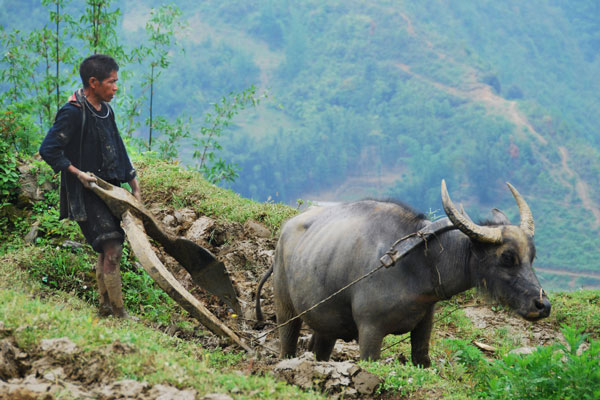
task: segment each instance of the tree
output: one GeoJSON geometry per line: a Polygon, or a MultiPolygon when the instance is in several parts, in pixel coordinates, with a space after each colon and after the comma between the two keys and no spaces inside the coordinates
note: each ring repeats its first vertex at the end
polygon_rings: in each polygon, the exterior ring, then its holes
{"type": "MultiPolygon", "coordinates": [[[[64,39],[68,32],[65,27],[61,30],[61,21],[69,25],[73,25],[73,20],[71,16],[63,12],[64,8],[71,0],[42,0],[42,4],[46,6],[55,5],[55,11],[50,9],[50,19],[55,25],[55,31],[51,36],[50,29],[45,27],[44,30],[49,31],[44,36],[54,43],[47,43],[47,55],[46,60],[51,59],[55,64],[54,88],[56,93],[55,107],[57,112],[61,105],[60,94],[61,85],[65,84],[68,80],[65,78],[61,78],[61,62],[66,63],[73,63],[74,59],[75,49],[71,46],[65,46],[64,39]]],[[[49,71],[49,62],[47,61],[46,76],[50,76],[49,71]]],[[[39,54],[42,49],[38,49],[39,54]]]]}
{"type": "Polygon", "coordinates": [[[122,16],[119,8],[111,9],[111,0],[86,0],[86,9],[80,19],[76,36],[84,41],[84,46],[93,54],[109,54],[116,59],[126,61],[128,58],[123,47],[119,42],[115,27],[117,26],[118,19],[122,16]]]}
{"type": "Polygon", "coordinates": [[[0,81],[4,82],[7,90],[0,95],[1,119],[2,140],[8,143],[17,151],[29,151],[32,146],[34,134],[37,130],[32,119],[33,105],[30,94],[35,88],[33,84],[35,69],[35,61],[28,50],[28,38],[19,31],[6,32],[0,26],[0,45],[5,49],[3,55],[0,59],[0,64],[7,67],[0,69],[0,81]]]}
{"type": "Polygon", "coordinates": [[[224,133],[225,129],[231,125],[234,116],[247,107],[250,106],[256,107],[267,94],[256,97],[256,88],[253,86],[239,93],[230,93],[229,96],[225,96],[218,102],[213,105],[213,112],[206,113],[205,118],[206,126],[201,127],[199,136],[193,138],[193,142],[195,149],[192,157],[197,160],[196,168],[203,173],[206,178],[212,183],[227,182],[233,182],[238,176],[238,166],[233,163],[229,163],[217,156],[217,152],[223,149],[218,140],[224,133]]]}
{"type": "Polygon", "coordinates": [[[73,80],[73,74],[61,71],[61,65],[75,64],[75,50],[73,46],[65,44],[65,38],[69,32],[65,26],[61,27],[61,21],[73,25],[73,20],[71,16],[62,12],[66,2],[62,0],[43,0],[41,4],[53,7],[49,10],[50,20],[56,26],[54,31],[47,26],[31,31],[28,42],[28,50],[36,57],[35,66],[41,66],[41,74],[39,68],[33,77],[34,81],[35,103],[38,111],[41,134],[49,128],[55,114],[62,104],[61,97],[61,87],[73,80]]]}
{"type": "Polygon", "coordinates": [[[148,149],[152,150],[152,133],[154,125],[153,120],[153,104],[154,100],[155,84],[161,72],[160,69],[166,69],[171,64],[169,52],[174,42],[176,42],[175,34],[183,29],[184,25],[179,19],[181,15],[181,11],[175,5],[164,5],[159,8],[152,10],[150,18],[145,27],[150,45],[144,46],[142,52],[149,58],[150,66],[150,72],[145,77],[144,86],[148,87],[150,92],[149,109],[149,116],[147,120],[147,125],[149,126],[148,145],[148,149]]]}

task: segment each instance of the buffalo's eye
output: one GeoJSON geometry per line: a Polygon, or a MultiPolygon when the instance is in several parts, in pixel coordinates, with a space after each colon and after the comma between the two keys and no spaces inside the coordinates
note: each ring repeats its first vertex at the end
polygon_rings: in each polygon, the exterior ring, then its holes
{"type": "Polygon", "coordinates": [[[508,268],[517,266],[518,264],[518,258],[516,254],[512,251],[506,251],[502,253],[501,258],[501,262],[503,266],[508,268]]]}

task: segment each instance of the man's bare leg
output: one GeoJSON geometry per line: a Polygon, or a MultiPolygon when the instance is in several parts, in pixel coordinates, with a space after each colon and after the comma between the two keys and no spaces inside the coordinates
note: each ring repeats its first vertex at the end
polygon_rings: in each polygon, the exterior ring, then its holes
{"type": "Polygon", "coordinates": [[[114,316],[120,318],[128,318],[129,316],[124,307],[122,293],[122,286],[120,270],[120,265],[122,250],[122,246],[118,241],[110,240],[103,245],[104,254],[103,259],[103,267],[104,281],[114,316]]]}
{"type": "Polygon", "coordinates": [[[97,263],[95,269],[98,288],[99,302],[99,309],[98,314],[102,317],[106,317],[112,314],[112,308],[110,302],[108,293],[107,288],[104,281],[104,273],[103,269],[104,259],[104,254],[100,253],[98,257],[97,263]]]}

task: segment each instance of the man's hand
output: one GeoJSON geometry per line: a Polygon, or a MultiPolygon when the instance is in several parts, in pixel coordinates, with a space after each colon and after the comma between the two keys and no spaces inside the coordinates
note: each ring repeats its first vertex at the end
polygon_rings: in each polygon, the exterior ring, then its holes
{"type": "Polygon", "coordinates": [[[142,201],[141,196],[141,192],[138,186],[137,190],[132,190],[132,193],[137,200],[141,203],[142,201]]]}
{"type": "Polygon", "coordinates": [[[132,190],[132,193],[137,200],[141,203],[142,203],[141,194],[139,183],[138,184],[137,178],[133,178],[132,180],[128,182],[132,190]]]}
{"type": "Polygon", "coordinates": [[[78,180],[82,183],[84,187],[89,189],[90,187],[90,183],[93,182],[97,182],[97,181],[96,177],[92,174],[90,173],[86,173],[78,169],[72,165],[69,165],[68,169],[66,170],[76,176],[78,180]]]}
{"type": "Polygon", "coordinates": [[[84,187],[89,189],[90,187],[90,183],[93,182],[97,182],[97,181],[96,177],[90,174],[80,171],[79,171],[76,176],[83,185],[84,187]]]}

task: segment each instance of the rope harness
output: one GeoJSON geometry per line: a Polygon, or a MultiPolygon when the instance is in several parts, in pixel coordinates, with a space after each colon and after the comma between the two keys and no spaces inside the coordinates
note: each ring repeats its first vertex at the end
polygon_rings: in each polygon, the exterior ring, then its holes
{"type": "MultiPolygon", "coordinates": [[[[283,327],[300,318],[309,312],[338,295],[345,290],[359,282],[369,277],[381,269],[392,267],[412,250],[421,244],[425,244],[425,254],[428,251],[427,242],[431,237],[453,229],[457,229],[451,221],[447,218],[443,218],[429,224],[425,227],[416,232],[407,235],[397,240],[385,254],[380,259],[380,265],[369,272],[349,283],[335,292],[299,314],[278,325],[255,338],[257,341],[271,333],[283,327]]],[[[442,288],[441,276],[436,265],[434,271],[438,273],[433,281],[438,283],[433,286],[437,296],[443,299],[446,298],[442,288]]]]}

